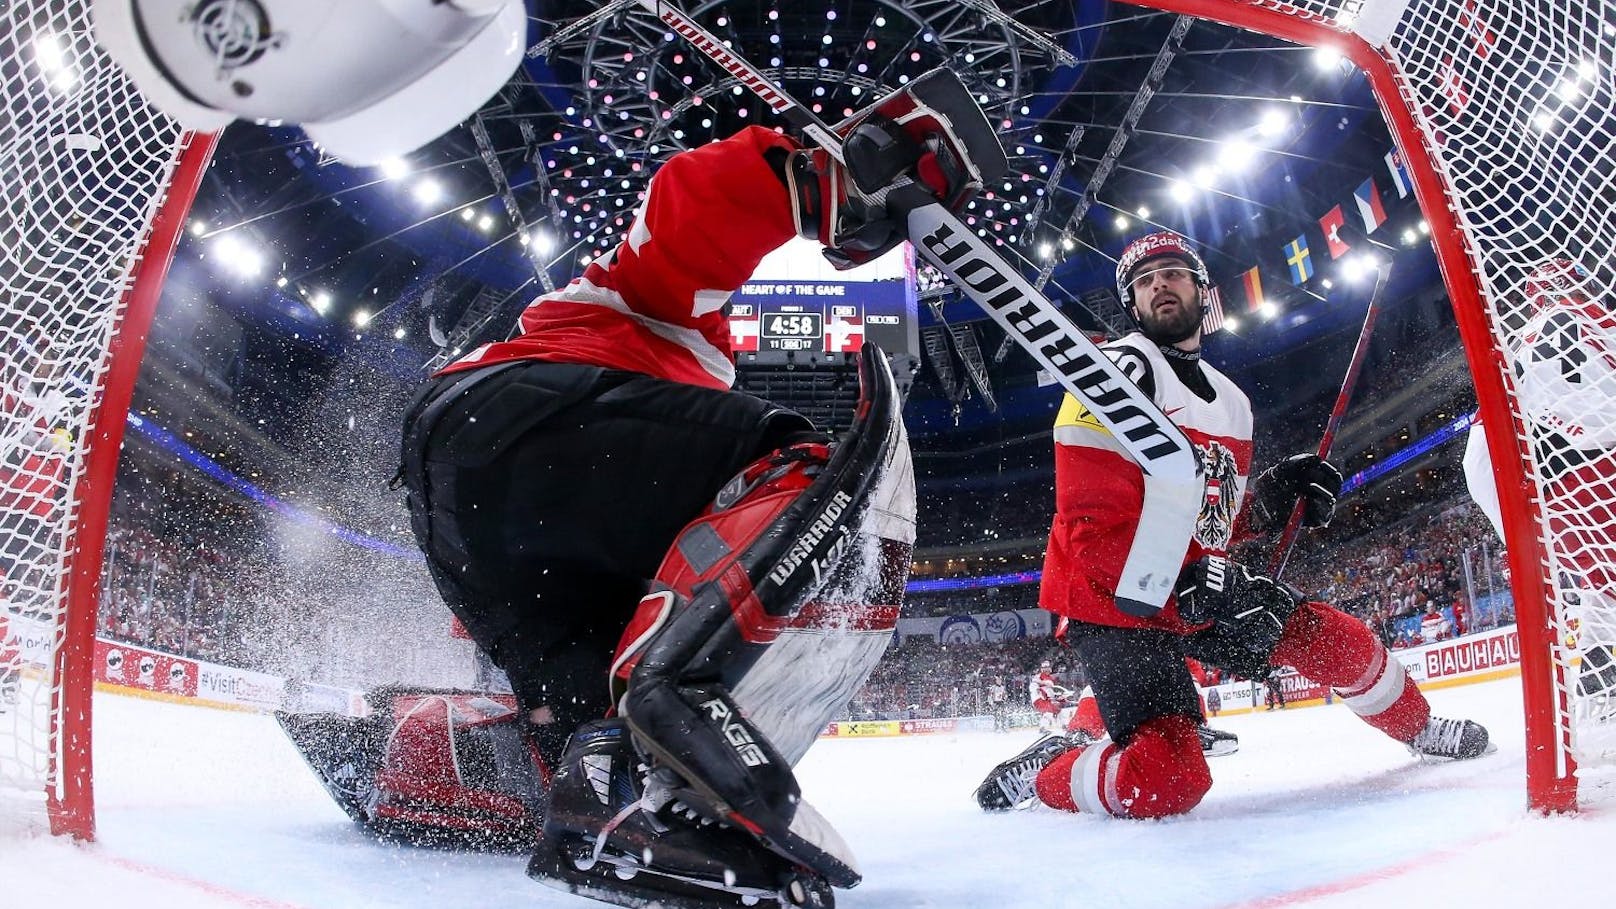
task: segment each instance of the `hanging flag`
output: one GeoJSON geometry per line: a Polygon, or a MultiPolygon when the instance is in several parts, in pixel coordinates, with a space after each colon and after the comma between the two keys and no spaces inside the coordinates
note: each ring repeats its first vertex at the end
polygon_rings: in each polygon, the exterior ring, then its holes
{"type": "Polygon", "coordinates": [[[1354,191],[1354,198],[1364,225],[1365,233],[1372,233],[1386,221],[1386,215],[1376,185],[1372,177],[1366,180],[1354,191]]]}
{"type": "Polygon", "coordinates": [[[1224,312],[1219,289],[1215,287],[1209,287],[1206,293],[1206,309],[1203,314],[1202,329],[1203,334],[1212,334],[1222,329],[1224,322],[1224,312]]]}
{"type": "Polygon", "coordinates": [[[1246,303],[1248,311],[1256,310],[1264,301],[1262,286],[1258,268],[1254,267],[1241,275],[1241,281],[1246,297],[1246,303]]]}
{"type": "Polygon", "coordinates": [[[1314,275],[1314,268],[1311,262],[1311,254],[1305,234],[1288,243],[1284,250],[1284,256],[1290,271],[1291,282],[1299,286],[1309,280],[1314,275]]]}
{"type": "Polygon", "coordinates": [[[1398,150],[1394,149],[1385,156],[1385,161],[1390,172],[1391,177],[1400,198],[1408,197],[1412,187],[1412,183],[1401,154],[1398,150]]]}
{"type": "Polygon", "coordinates": [[[1319,223],[1327,243],[1327,247],[1332,259],[1338,259],[1351,249],[1350,245],[1340,238],[1339,233],[1344,224],[1344,215],[1342,206],[1338,204],[1320,218],[1319,223]]]}

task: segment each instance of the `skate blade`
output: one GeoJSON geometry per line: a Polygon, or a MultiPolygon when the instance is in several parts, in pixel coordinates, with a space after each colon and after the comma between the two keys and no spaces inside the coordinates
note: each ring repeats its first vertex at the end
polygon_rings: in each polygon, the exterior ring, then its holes
{"type": "Polygon", "coordinates": [[[1203,755],[1206,757],[1217,757],[1224,756],[1236,753],[1239,749],[1238,742],[1226,742],[1220,741],[1215,743],[1209,748],[1203,749],[1203,755]]]}
{"type": "Polygon", "coordinates": [[[854,888],[862,879],[862,873],[849,862],[845,862],[798,829],[836,837],[845,852],[846,847],[832,826],[805,800],[798,799],[794,816],[780,836],[771,835],[753,820],[733,811],[723,797],[703,783],[669,752],[637,728],[632,718],[626,718],[629,729],[652,757],[674,771],[685,785],[680,800],[706,818],[746,831],[762,845],[791,863],[802,867],[833,885],[845,889],[854,888]]]}
{"type": "Polygon", "coordinates": [[[649,868],[629,857],[603,851],[596,859],[591,848],[578,843],[575,849],[556,849],[542,842],[528,864],[527,873],[533,880],[558,890],[633,909],[752,909],[834,909],[834,898],[828,884],[802,876],[793,876],[776,888],[729,886],[720,882],[688,877],[649,868]]]}
{"type": "Polygon", "coordinates": [[[1496,743],[1490,740],[1480,754],[1468,758],[1454,757],[1416,753],[1415,755],[1419,763],[1437,765],[1477,759],[1496,753],[1499,749],[1496,743]]]}

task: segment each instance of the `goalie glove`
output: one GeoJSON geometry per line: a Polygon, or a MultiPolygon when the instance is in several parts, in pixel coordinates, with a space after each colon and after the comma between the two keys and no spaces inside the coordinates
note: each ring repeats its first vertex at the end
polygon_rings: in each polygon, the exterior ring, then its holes
{"type": "Polygon", "coordinates": [[[793,151],[783,171],[793,199],[794,222],[800,236],[823,243],[826,258],[838,269],[848,269],[874,260],[903,241],[905,212],[888,205],[888,195],[898,187],[915,185],[956,213],[987,183],[1001,180],[1009,164],[995,132],[958,77],[944,68],[925,74],[834,127],[843,141],[843,164],[819,148],[793,151]]]}
{"type": "Polygon", "coordinates": [[[1257,477],[1254,483],[1254,529],[1271,530],[1283,526],[1295,502],[1300,498],[1304,505],[1302,525],[1311,528],[1328,526],[1343,482],[1339,470],[1316,454],[1305,453],[1291,456],[1272,466],[1257,477]]]}
{"type": "Polygon", "coordinates": [[[1221,556],[1208,555],[1186,567],[1180,576],[1176,590],[1178,614],[1192,624],[1210,623],[1209,627],[1195,633],[1199,644],[1198,651],[1219,654],[1218,666],[1250,678],[1260,677],[1269,669],[1269,661],[1288,621],[1304,599],[1298,590],[1221,556]]]}

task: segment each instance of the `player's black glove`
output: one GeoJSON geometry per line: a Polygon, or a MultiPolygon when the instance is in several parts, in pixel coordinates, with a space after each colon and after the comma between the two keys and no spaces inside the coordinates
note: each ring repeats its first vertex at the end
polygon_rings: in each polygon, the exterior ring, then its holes
{"type": "Polygon", "coordinates": [[[1262,531],[1280,529],[1288,518],[1297,498],[1302,499],[1304,504],[1302,524],[1307,527],[1323,527],[1329,525],[1342,484],[1341,474],[1335,467],[1315,454],[1297,454],[1282,460],[1258,476],[1254,482],[1254,529],[1262,531]]]}
{"type": "Polygon", "coordinates": [[[818,149],[804,149],[791,153],[784,174],[794,201],[793,210],[799,235],[824,243],[826,258],[840,270],[872,261],[904,240],[906,212],[934,200],[956,213],[986,184],[1000,181],[1009,166],[995,130],[959,78],[946,68],[930,71],[833,128],[843,136],[844,165],[818,149]]]}
{"type": "Polygon", "coordinates": [[[1267,673],[1270,659],[1285,626],[1304,598],[1297,590],[1221,556],[1208,555],[1186,567],[1179,577],[1176,592],[1178,613],[1185,621],[1195,624],[1210,622],[1210,626],[1191,635],[1191,647],[1216,665],[1252,679],[1267,673]]]}

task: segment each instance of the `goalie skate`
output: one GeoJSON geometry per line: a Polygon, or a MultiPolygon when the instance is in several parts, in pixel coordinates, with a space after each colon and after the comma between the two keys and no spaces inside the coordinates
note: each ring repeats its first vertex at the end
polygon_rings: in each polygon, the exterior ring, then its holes
{"type": "Polygon", "coordinates": [[[763,847],[747,833],[702,819],[685,804],[670,799],[671,788],[654,777],[648,779],[646,765],[637,758],[622,720],[606,720],[585,725],[575,734],[554,777],[550,804],[541,841],[528,867],[528,875],[548,886],[622,906],[697,909],[730,906],[759,906],[786,909],[831,909],[835,903],[829,883],[763,847]]]}

